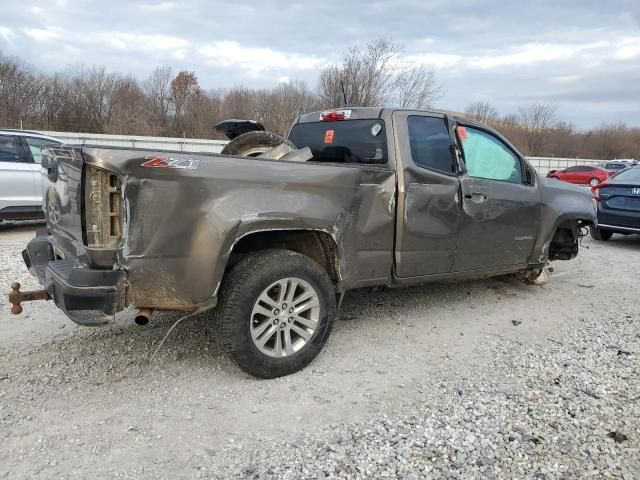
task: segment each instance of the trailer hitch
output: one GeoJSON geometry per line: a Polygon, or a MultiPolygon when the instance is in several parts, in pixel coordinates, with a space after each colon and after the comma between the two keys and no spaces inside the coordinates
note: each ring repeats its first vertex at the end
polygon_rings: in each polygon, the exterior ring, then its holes
{"type": "Polygon", "coordinates": [[[42,300],[49,300],[51,295],[45,290],[38,290],[21,292],[20,290],[21,284],[15,281],[11,286],[12,290],[9,294],[9,301],[11,304],[11,313],[17,315],[22,313],[23,309],[21,303],[24,302],[42,300]]]}

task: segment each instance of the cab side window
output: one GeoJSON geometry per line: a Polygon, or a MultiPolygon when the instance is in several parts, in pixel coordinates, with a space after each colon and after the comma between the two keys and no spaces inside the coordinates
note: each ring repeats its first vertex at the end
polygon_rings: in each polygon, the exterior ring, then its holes
{"type": "Polygon", "coordinates": [[[27,160],[23,157],[22,152],[18,138],[14,136],[8,136],[0,135],[0,162],[24,162],[27,160]]]}
{"type": "Polygon", "coordinates": [[[451,148],[451,138],[446,124],[443,118],[420,116],[408,116],[408,127],[412,159],[416,165],[429,169],[450,174],[455,172],[455,168],[451,148]]]}
{"type": "Polygon", "coordinates": [[[469,127],[458,127],[457,131],[464,154],[464,159],[469,176],[474,177],[520,184],[522,180],[522,169],[519,157],[500,140],[492,135],[481,130],[469,127]]]}

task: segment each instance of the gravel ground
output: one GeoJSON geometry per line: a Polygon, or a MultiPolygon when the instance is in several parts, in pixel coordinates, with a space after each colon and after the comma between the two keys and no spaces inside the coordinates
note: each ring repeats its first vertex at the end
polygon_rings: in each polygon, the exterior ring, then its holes
{"type": "MultiPolygon", "coordinates": [[[[543,288],[527,286],[510,277],[460,284],[441,284],[395,291],[350,293],[325,350],[306,370],[282,379],[262,382],[248,377],[226,360],[211,339],[210,319],[204,315],[181,323],[154,359],[148,359],[167,329],[179,316],[157,313],[147,327],[134,325],[132,312],[124,312],[110,328],[90,329],[75,326],[49,303],[26,304],[23,316],[11,316],[5,302],[0,307],[0,478],[383,478],[640,478],[640,309],[636,274],[640,269],[640,237],[616,237],[606,244],[585,239],[579,258],[570,262],[557,262],[550,283],[543,288]]],[[[28,288],[35,287],[18,255],[36,227],[0,224],[0,280],[5,289],[17,278],[28,288]]]]}

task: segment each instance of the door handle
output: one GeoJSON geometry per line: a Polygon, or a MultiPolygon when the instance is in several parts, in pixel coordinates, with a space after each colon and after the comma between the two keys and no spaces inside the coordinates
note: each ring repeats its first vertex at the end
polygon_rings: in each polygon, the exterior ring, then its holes
{"type": "Polygon", "coordinates": [[[488,198],[485,194],[478,192],[471,192],[473,193],[468,193],[464,195],[465,200],[466,199],[473,200],[474,202],[479,203],[486,201],[488,198]]]}

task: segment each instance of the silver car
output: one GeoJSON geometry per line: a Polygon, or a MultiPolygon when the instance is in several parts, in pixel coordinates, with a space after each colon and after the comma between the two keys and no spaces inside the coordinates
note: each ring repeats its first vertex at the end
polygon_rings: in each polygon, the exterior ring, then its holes
{"type": "Polygon", "coordinates": [[[42,177],[41,172],[42,150],[43,146],[55,144],[59,146],[62,142],[54,138],[33,132],[18,130],[0,130],[0,221],[7,220],[22,220],[43,218],[42,199],[42,177]]]}

